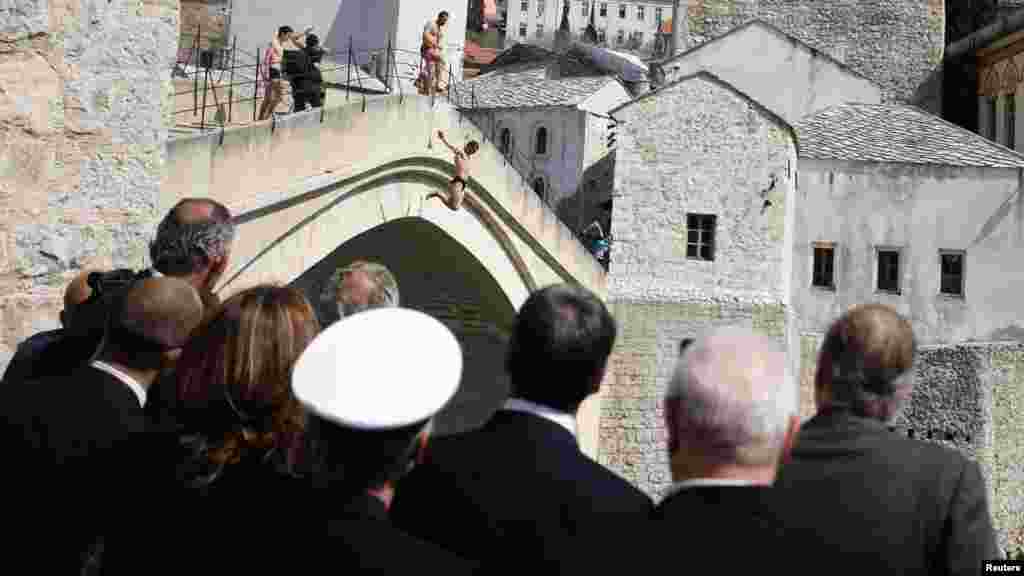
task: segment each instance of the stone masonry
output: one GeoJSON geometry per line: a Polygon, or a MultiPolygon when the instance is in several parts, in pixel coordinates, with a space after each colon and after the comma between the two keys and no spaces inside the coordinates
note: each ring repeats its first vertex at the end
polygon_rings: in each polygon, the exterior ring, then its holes
{"type": "MultiPolygon", "coordinates": [[[[794,213],[791,205],[796,152],[794,135],[786,124],[710,74],[701,73],[671,84],[612,113],[621,122],[615,172],[613,230],[616,241],[608,283],[608,297],[621,331],[609,368],[609,377],[603,394],[600,430],[600,460],[654,496],[669,483],[660,400],[677,359],[679,338],[694,336],[714,325],[745,325],[778,339],[785,348],[795,333],[787,298],[790,240],[786,233],[794,213]],[[687,256],[687,213],[716,214],[713,262],[687,256]]],[[[790,364],[795,371],[798,356],[791,353],[790,364]]]]}
{"type": "Polygon", "coordinates": [[[882,86],[890,100],[903,98],[916,101],[928,98],[934,76],[941,63],[945,42],[945,0],[858,0],[841,2],[814,0],[690,0],[688,13],[689,47],[711,39],[753,19],[761,19],[837,59],[882,86]]]}
{"type": "Polygon", "coordinates": [[[64,285],[79,270],[86,267],[145,266],[147,242],[154,226],[166,135],[162,112],[170,105],[170,75],[178,38],[178,0],[13,0],[0,6],[0,276],[0,369],[4,368],[19,341],[37,331],[56,327],[64,285]]]}

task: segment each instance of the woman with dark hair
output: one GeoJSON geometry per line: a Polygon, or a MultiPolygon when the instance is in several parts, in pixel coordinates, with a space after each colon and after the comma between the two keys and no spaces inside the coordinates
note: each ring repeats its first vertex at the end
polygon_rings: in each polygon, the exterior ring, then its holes
{"type": "MultiPolygon", "coordinates": [[[[222,568],[236,574],[242,561],[262,571],[271,562],[283,561],[280,547],[266,548],[253,547],[254,531],[281,530],[273,539],[295,536],[294,526],[284,526],[307,516],[308,481],[300,472],[306,417],[291,388],[291,371],[299,356],[320,330],[314,310],[300,290],[263,284],[243,291],[228,299],[186,345],[177,366],[177,390],[176,421],[181,425],[178,434],[147,438],[145,446],[138,449],[139,461],[129,463],[139,494],[129,500],[141,501],[149,521],[139,533],[121,533],[110,539],[102,560],[104,574],[137,573],[145,561],[139,554],[153,554],[154,531],[166,527],[169,541],[182,531],[189,533],[187,548],[173,550],[173,558],[161,556],[161,572],[168,561],[185,563],[167,572],[194,573],[197,565],[212,573],[222,568]]],[[[128,532],[139,528],[135,510],[121,523],[128,532]]]]}

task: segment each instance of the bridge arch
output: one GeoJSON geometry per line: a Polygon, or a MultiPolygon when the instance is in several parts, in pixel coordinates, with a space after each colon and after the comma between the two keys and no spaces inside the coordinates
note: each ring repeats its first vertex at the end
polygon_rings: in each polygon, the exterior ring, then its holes
{"type": "MultiPolygon", "coordinates": [[[[331,275],[337,268],[358,260],[371,260],[385,265],[393,272],[399,285],[402,306],[422,311],[444,322],[457,336],[464,353],[464,372],[458,393],[435,420],[435,434],[445,435],[475,428],[482,425],[508,395],[508,384],[503,365],[505,348],[515,316],[515,309],[496,279],[470,251],[437,225],[421,217],[403,217],[374,227],[344,242],[294,280],[292,285],[304,290],[312,302],[317,303],[331,275]]],[[[337,312],[330,306],[317,306],[324,325],[337,319],[337,312]]],[[[395,350],[395,359],[400,362],[402,350],[395,350]]]]}

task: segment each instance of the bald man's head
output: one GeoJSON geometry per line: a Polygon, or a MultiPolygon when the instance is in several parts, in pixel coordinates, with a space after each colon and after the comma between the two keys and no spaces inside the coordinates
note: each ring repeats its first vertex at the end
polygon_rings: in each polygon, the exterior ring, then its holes
{"type": "Polygon", "coordinates": [[[60,316],[62,324],[65,328],[69,328],[74,320],[74,313],[77,307],[84,303],[92,296],[93,292],[92,288],[88,285],[88,277],[94,270],[84,270],[72,280],[67,287],[64,294],[63,309],[60,316]]]}
{"type": "Polygon", "coordinates": [[[911,371],[916,351],[916,342],[910,322],[891,308],[880,304],[856,306],[835,321],[827,333],[820,352],[815,383],[818,406],[841,404],[850,406],[858,415],[888,421],[894,417],[909,396],[912,389],[911,371]]]}
{"type": "Polygon", "coordinates": [[[154,368],[153,363],[159,364],[164,353],[183,347],[203,318],[203,304],[196,290],[184,280],[168,277],[144,279],[136,283],[128,290],[120,304],[117,316],[113,321],[110,335],[105,352],[118,353],[128,362],[134,358],[139,362],[147,365],[130,366],[141,369],[154,368]]]}
{"type": "Polygon", "coordinates": [[[670,451],[674,452],[684,447],[689,452],[701,452],[705,457],[728,463],[747,465],[766,465],[776,461],[797,406],[797,389],[787,374],[784,354],[777,345],[764,337],[745,330],[729,328],[714,331],[690,344],[680,358],[666,394],[666,420],[669,436],[670,451]]]}

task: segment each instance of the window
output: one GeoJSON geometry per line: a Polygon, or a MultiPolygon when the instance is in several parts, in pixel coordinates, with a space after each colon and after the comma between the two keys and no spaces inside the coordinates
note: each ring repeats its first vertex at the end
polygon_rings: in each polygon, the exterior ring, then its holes
{"type": "Polygon", "coordinates": [[[528,0],[521,0],[521,12],[526,13],[528,12],[529,8],[528,4],[529,4],[528,0]]]}
{"type": "Polygon", "coordinates": [[[617,35],[617,43],[619,44],[623,44],[625,39],[624,30],[619,29],[617,35]]]}
{"type": "Polygon", "coordinates": [[[714,261],[714,238],[717,218],[715,215],[697,214],[687,214],[687,258],[709,261],[714,261]]]}
{"type": "Polygon", "coordinates": [[[535,36],[539,39],[543,38],[544,32],[544,28],[543,24],[538,23],[536,26],[535,36]]]}
{"type": "Polygon", "coordinates": [[[655,21],[659,23],[663,22],[663,8],[659,7],[655,7],[655,21]]]}
{"type": "Polygon", "coordinates": [[[589,14],[589,0],[584,0],[584,1],[581,6],[582,6],[581,13],[583,17],[587,17],[589,14]]]}
{"type": "Polygon", "coordinates": [[[964,293],[964,267],[965,253],[962,251],[940,251],[940,266],[941,270],[940,289],[941,294],[950,296],[963,297],[964,293]]]}
{"type": "Polygon", "coordinates": [[[606,3],[601,3],[600,6],[599,15],[602,17],[607,17],[608,9],[608,4],[606,3]]]}
{"type": "Polygon", "coordinates": [[[535,145],[535,154],[539,155],[543,155],[547,154],[548,140],[548,132],[546,127],[541,126],[536,130],[535,145]]]}
{"type": "Polygon", "coordinates": [[[605,43],[606,41],[606,29],[603,28],[598,30],[598,42],[601,43],[605,43]]]}
{"type": "Polygon", "coordinates": [[[896,294],[900,294],[900,253],[899,249],[891,248],[879,248],[877,252],[878,269],[877,270],[877,290],[881,292],[886,292],[896,294]]]}
{"type": "Polygon", "coordinates": [[[829,289],[835,289],[834,270],[834,260],[835,258],[834,245],[830,243],[815,243],[813,249],[813,269],[812,286],[829,289]]]}
{"type": "Polygon", "coordinates": [[[546,184],[544,178],[540,176],[536,176],[533,181],[533,189],[535,193],[543,199],[545,198],[546,184]]]}
{"type": "Polygon", "coordinates": [[[538,0],[537,11],[537,16],[541,16],[544,15],[546,7],[545,2],[545,0],[538,0]]]}
{"type": "Polygon", "coordinates": [[[645,7],[643,6],[637,6],[637,20],[642,22],[645,18],[645,7]]]}
{"type": "Polygon", "coordinates": [[[499,149],[502,154],[508,155],[511,150],[511,131],[507,128],[503,128],[500,133],[499,140],[499,149]]]}
{"type": "Polygon", "coordinates": [[[520,23],[519,30],[519,37],[524,38],[526,38],[528,33],[527,27],[527,23],[520,23]]]}
{"type": "Polygon", "coordinates": [[[1015,93],[1010,93],[1005,96],[1004,116],[1005,140],[1005,145],[1011,149],[1015,149],[1015,124],[1016,120],[1015,105],[1015,93]]]}
{"type": "Polygon", "coordinates": [[[642,46],[644,35],[642,31],[637,31],[635,35],[635,43],[642,46]]]}
{"type": "Polygon", "coordinates": [[[627,10],[627,6],[624,4],[620,4],[619,7],[619,18],[621,19],[625,19],[626,17],[627,10]]]}

